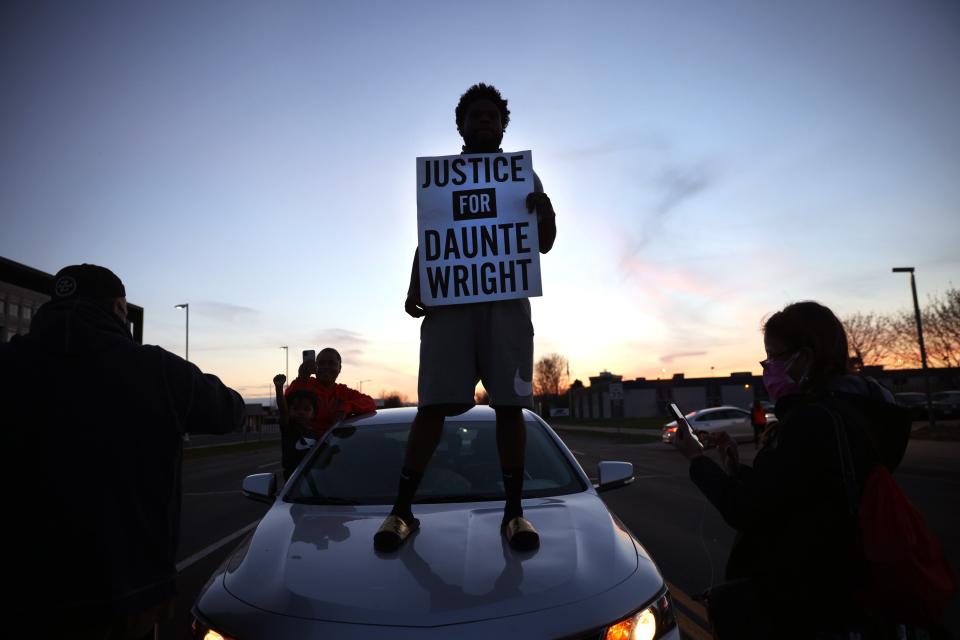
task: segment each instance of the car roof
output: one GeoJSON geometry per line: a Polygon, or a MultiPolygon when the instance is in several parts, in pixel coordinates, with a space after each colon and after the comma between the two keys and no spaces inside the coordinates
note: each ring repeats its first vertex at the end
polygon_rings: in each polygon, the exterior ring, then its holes
{"type": "MultiPolygon", "coordinates": [[[[347,419],[344,423],[358,426],[370,426],[403,423],[411,423],[417,412],[417,407],[399,407],[401,408],[380,409],[375,412],[360,415],[347,419]]],[[[496,414],[493,408],[488,405],[477,405],[465,412],[456,416],[446,417],[447,422],[495,422],[496,414]]],[[[524,417],[526,422],[536,422],[536,416],[530,410],[524,410],[524,417]]]]}
{"type": "Polygon", "coordinates": [[[711,407],[699,410],[695,413],[699,414],[708,413],[723,410],[728,410],[733,409],[742,412],[746,412],[746,410],[735,406],[729,405],[722,405],[724,406],[711,407]]]}

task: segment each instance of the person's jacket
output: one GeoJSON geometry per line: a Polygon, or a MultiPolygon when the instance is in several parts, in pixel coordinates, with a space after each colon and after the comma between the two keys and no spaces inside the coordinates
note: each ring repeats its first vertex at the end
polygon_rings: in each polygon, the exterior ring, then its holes
{"type": "Polygon", "coordinates": [[[7,549],[10,558],[4,572],[13,587],[14,599],[28,609],[39,606],[46,616],[61,616],[67,619],[99,620],[142,610],[169,599],[175,591],[175,564],[180,525],[182,437],[184,433],[225,433],[241,427],[245,410],[241,396],[185,360],[158,347],[137,345],[117,317],[87,301],[47,302],[34,316],[29,334],[0,346],[0,405],[3,417],[5,471],[9,471],[6,495],[7,549]]]}
{"type": "Polygon", "coordinates": [[[863,555],[857,543],[856,527],[841,470],[836,422],[849,443],[859,489],[875,464],[884,464],[893,472],[904,455],[910,431],[909,413],[895,404],[891,393],[870,379],[845,375],[833,381],[828,390],[818,394],[785,396],[774,408],[779,421],[769,442],[757,453],[752,466],[741,465],[735,477],[727,476],[717,463],[703,455],[691,461],[690,477],[737,533],[726,569],[726,580],[753,579],[765,615],[790,626],[801,637],[805,630],[838,628],[863,618],[852,594],[865,577],[863,555]]]}
{"type": "Polygon", "coordinates": [[[371,397],[339,383],[326,387],[321,384],[313,377],[305,378],[297,378],[289,386],[285,393],[287,395],[300,390],[308,390],[316,395],[315,413],[310,423],[310,427],[316,437],[325,434],[337,419],[337,414],[348,416],[376,411],[376,401],[371,397]]]}

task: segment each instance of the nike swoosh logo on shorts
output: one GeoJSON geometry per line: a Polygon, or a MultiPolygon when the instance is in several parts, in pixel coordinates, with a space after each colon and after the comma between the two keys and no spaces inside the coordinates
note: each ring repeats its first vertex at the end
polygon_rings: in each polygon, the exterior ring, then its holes
{"type": "Polygon", "coordinates": [[[532,395],[533,387],[532,382],[523,380],[520,376],[519,369],[515,372],[514,385],[514,390],[517,396],[524,397],[532,395]]]}
{"type": "Polygon", "coordinates": [[[294,448],[299,451],[308,450],[312,448],[316,442],[316,440],[301,437],[297,442],[294,448]]]}

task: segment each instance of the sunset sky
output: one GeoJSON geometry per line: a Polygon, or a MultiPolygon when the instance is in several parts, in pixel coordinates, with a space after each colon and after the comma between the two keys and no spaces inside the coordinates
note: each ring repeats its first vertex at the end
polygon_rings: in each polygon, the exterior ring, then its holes
{"type": "Polygon", "coordinates": [[[534,166],[557,210],[557,245],[541,261],[544,296],[532,300],[537,356],[556,351],[570,359],[571,377],[585,379],[604,368],[629,378],[685,373],[688,377],[759,369],[761,318],[793,300],[816,299],[842,315],[857,311],[893,311],[911,305],[908,278],[890,267],[916,266],[921,301],[960,283],[960,4],[953,2],[323,2],[309,2],[5,2],[0,9],[0,255],[49,272],[78,261],[107,265],[125,281],[129,300],[145,308],[144,340],[183,355],[185,317],[173,305],[190,303],[190,359],[252,399],[267,395],[272,376],[284,368],[282,345],[289,345],[293,374],[302,349],[337,346],[345,359],[340,381],[372,393],[395,389],[415,401],[420,324],[402,310],[416,234],[415,157],[458,153],[454,108],[461,93],[474,82],[494,83],[508,100],[512,115],[503,150],[533,150],[534,166]]]}

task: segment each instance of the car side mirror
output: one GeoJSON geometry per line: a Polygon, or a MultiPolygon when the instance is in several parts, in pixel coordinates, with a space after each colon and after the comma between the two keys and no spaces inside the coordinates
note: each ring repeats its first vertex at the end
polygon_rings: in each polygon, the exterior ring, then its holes
{"type": "Polygon", "coordinates": [[[634,469],[633,464],[628,462],[612,461],[601,461],[598,466],[599,483],[595,485],[596,492],[603,492],[623,487],[631,483],[635,480],[634,469]]]}
{"type": "Polygon", "coordinates": [[[253,500],[270,504],[274,502],[277,487],[276,476],[272,473],[264,473],[247,476],[242,483],[242,491],[244,496],[253,500]]]}

